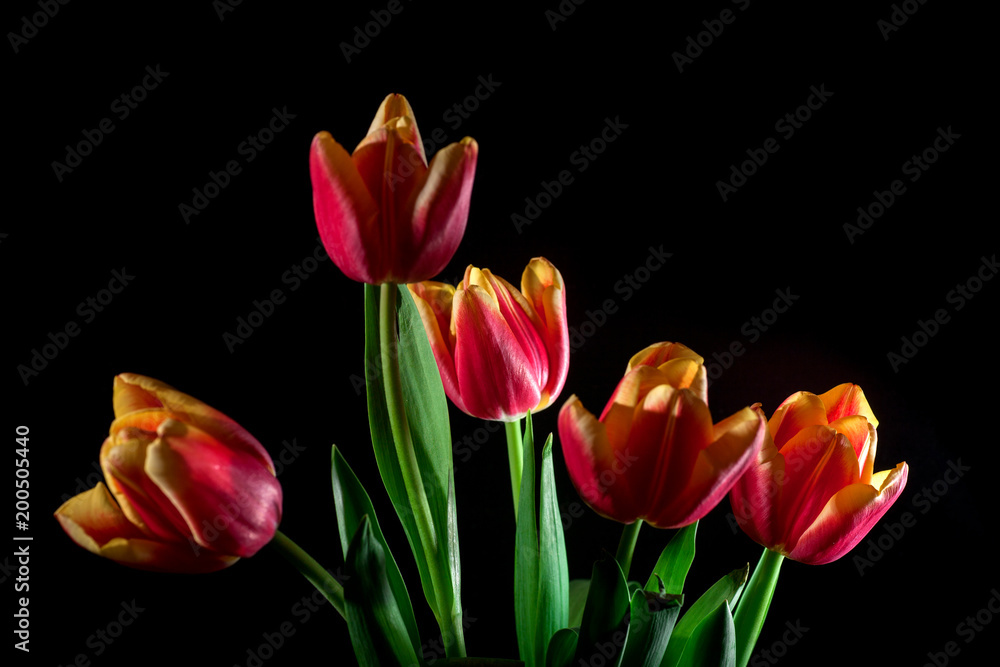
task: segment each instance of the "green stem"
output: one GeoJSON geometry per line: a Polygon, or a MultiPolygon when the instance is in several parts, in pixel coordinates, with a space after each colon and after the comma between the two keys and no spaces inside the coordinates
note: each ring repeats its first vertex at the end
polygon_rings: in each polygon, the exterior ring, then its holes
{"type": "Polygon", "coordinates": [[[739,601],[734,619],[737,649],[736,662],[737,667],[746,667],[761,630],[771,602],[784,556],[777,552],[765,549],[739,601]]]}
{"type": "Polygon", "coordinates": [[[624,578],[627,581],[634,549],[637,542],[639,532],[643,523],[641,519],[638,519],[631,524],[624,525],[616,555],[616,559],[621,567],[624,578]]]}
{"type": "Polygon", "coordinates": [[[511,422],[505,422],[505,428],[508,446],[508,452],[514,510],[515,524],[517,520],[523,465],[523,447],[521,419],[511,422]]]}
{"type": "Polygon", "coordinates": [[[270,543],[280,554],[294,566],[328,599],[339,614],[346,620],[344,594],[342,585],[314,559],[300,547],[280,531],[276,531],[274,537],[270,543]]]}
{"type": "MultiPolygon", "coordinates": [[[[442,601],[449,600],[457,602],[457,591],[448,592],[447,572],[443,570],[439,550],[447,546],[438,544],[434,523],[418,463],[405,409],[399,364],[396,302],[397,286],[391,283],[381,284],[379,325],[380,333],[380,350],[388,416],[401,472],[434,590],[440,606],[442,601]]],[[[461,608],[459,603],[451,609],[443,608],[434,610],[443,635],[453,637],[454,641],[445,644],[447,657],[465,657],[466,653],[461,608]]]]}

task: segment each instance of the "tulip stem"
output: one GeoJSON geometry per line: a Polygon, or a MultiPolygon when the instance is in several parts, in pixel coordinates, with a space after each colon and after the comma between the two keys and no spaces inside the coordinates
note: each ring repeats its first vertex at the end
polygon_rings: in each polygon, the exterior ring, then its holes
{"type": "Polygon", "coordinates": [[[275,534],[270,543],[287,560],[301,572],[327,599],[341,616],[346,619],[344,592],[343,588],[339,581],[335,578],[304,550],[291,540],[279,530],[275,534]]]}
{"type": "Polygon", "coordinates": [[[521,423],[521,418],[511,422],[505,422],[505,428],[507,440],[513,500],[515,523],[516,525],[519,503],[521,482],[523,470],[523,445],[521,423]]]}
{"type": "MultiPolygon", "coordinates": [[[[396,302],[398,286],[392,282],[380,285],[380,302],[379,325],[381,360],[387,410],[401,473],[414,518],[433,588],[439,601],[456,598],[458,591],[448,594],[450,587],[446,580],[446,573],[442,569],[439,550],[447,545],[438,544],[434,523],[416,455],[405,407],[399,361],[396,302]]],[[[443,636],[454,638],[446,647],[447,657],[465,657],[466,653],[461,608],[452,609],[434,609],[443,636]]]]}
{"type": "Polygon", "coordinates": [[[634,549],[637,542],[638,535],[643,521],[638,519],[631,524],[624,525],[616,555],[616,559],[620,566],[624,577],[627,582],[634,549]]]}
{"type": "Polygon", "coordinates": [[[780,567],[784,559],[783,555],[769,549],[765,549],[739,601],[734,618],[736,637],[736,667],[746,667],[749,661],[768,611],[778,579],[780,567]]]}

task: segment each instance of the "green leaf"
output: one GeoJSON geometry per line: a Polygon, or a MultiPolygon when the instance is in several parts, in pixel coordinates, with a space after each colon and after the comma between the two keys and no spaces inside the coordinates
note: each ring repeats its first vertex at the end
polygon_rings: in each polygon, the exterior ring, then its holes
{"type": "Polygon", "coordinates": [[[717,610],[722,604],[727,602],[730,608],[737,602],[748,577],[749,569],[748,564],[723,577],[705,592],[688,610],[676,624],[662,664],[663,667],[674,667],[679,665],[685,646],[701,622],[717,610]]]}
{"type": "Polygon", "coordinates": [[[637,590],[632,594],[628,640],[622,662],[623,667],[659,667],[667,648],[669,640],[679,614],[683,596],[668,594],[652,593],[642,590],[637,590]]]}
{"type": "Polygon", "coordinates": [[[646,591],[656,593],[660,592],[661,582],[667,594],[679,595],[683,593],[683,586],[687,575],[695,556],[695,540],[698,521],[676,531],[662,552],[645,587],[646,591]]]}
{"type": "Polygon", "coordinates": [[[379,470],[388,495],[399,518],[415,558],[424,594],[431,608],[437,613],[438,606],[428,567],[424,555],[424,550],[408,498],[393,439],[385,396],[385,389],[381,364],[379,322],[379,287],[366,284],[364,288],[365,304],[365,370],[368,413],[373,448],[379,470]]]}
{"type": "Polygon", "coordinates": [[[577,645],[577,630],[569,628],[563,628],[555,633],[550,640],[546,651],[545,662],[545,667],[570,667],[577,645]]]}
{"type": "Polygon", "coordinates": [[[349,545],[345,567],[349,577],[344,585],[345,608],[350,638],[358,663],[364,666],[393,665],[418,665],[422,663],[417,656],[417,647],[411,643],[408,630],[394,596],[386,571],[386,554],[381,543],[376,538],[369,518],[365,514],[349,545]]]}
{"type": "Polygon", "coordinates": [[[462,614],[460,599],[461,581],[460,556],[458,552],[457,507],[452,489],[454,484],[451,434],[447,399],[436,362],[421,318],[407,287],[401,284],[398,288],[399,296],[399,361],[404,402],[416,457],[436,533],[438,564],[441,570],[450,574],[450,590],[437,592],[446,598],[439,600],[439,613],[462,614]]]}
{"type": "Polygon", "coordinates": [[[580,628],[573,664],[593,664],[600,660],[609,667],[617,667],[620,663],[628,636],[630,602],[628,587],[619,564],[613,556],[609,554],[603,559],[595,562],[580,628]]]}
{"type": "Polygon", "coordinates": [[[539,664],[544,662],[546,648],[551,638],[559,629],[567,627],[569,620],[569,576],[561,513],[559,508],[555,485],[552,455],[552,435],[550,434],[543,447],[542,454],[539,523],[539,557],[536,629],[536,656],[539,664]]]}
{"type": "Polygon", "coordinates": [[[590,579],[577,579],[569,581],[569,612],[568,627],[577,628],[581,625],[583,613],[590,586],[590,579]]]}
{"type": "Polygon", "coordinates": [[[346,561],[351,539],[366,520],[374,538],[383,549],[386,575],[395,603],[399,610],[413,646],[420,646],[418,629],[409,595],[406,586],[381,530],[368,494],[336,446],[332,450],[332,470],[333,492],[338,528],[343,554],[346,561]]]}
{"type": "Polygon", "coordinates": [[[536,664],[538,652],[536,645],[536,617],[539,587],[539,565],[540,555],[537,529],[535,491],[535,465],[533,433],[530,413],[527,417],[523,445],[523,462],[515,537],[514,583],[515,625],[520,658],[530,667],[536,664]]]}
{"type": "Polygon", "coordinates": [[[736,637],[734,623],[728,599],[724,601],[705,617],[693,632],[685,647],[679,665],[683,667],[736,667],[736,637]]]}

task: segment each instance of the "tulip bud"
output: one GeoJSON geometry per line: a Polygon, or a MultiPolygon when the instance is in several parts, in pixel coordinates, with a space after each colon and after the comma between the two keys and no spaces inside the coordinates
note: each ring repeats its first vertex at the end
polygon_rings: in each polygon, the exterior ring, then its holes
{"type": "Polygon", "coordinates": [[[452,258],[463,236],[467,220],[478,149],[476,141],[467,137],[440,150],[428,165],[412,109],[403,95],[389,95],[383,101],[366,135],[351,155],[326,132],[317,133],[311,145],[310,164],[315,215],[322,242],[333,261],[350,279],[371,284],[416,282],[436,276],[452,258]]]}
{"type": "Polygon", "coordinates": [[[131,373],[115,377],[113,401],[115,417],[101,451],[100,461],[106,481],[64,503],[54,514],[68,535],[81,546],[97,554],[138,569],[175,572],[208,572],[229,566],[241,557],[251,556],[271,540],[281,519],[282,494],[270,457],[260,443],[236,422],[205,404],[154,379],[131,373]]]}

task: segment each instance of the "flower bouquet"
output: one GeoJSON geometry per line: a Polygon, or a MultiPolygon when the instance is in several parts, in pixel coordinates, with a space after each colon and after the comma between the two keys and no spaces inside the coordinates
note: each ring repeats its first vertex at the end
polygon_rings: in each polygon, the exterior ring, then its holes
{"type": "Polygon", "coordinates": [[[348,631],[354,656],[361,665],[487,664],[568,665],[747,665],[764,622],[784,559],[815,565],[835,561],[856,546],[905,488],[908,465],[876,471],[877,420],[861,388],[847,382],[819,394],[797,391],[768,414],[755,402],[716,422],[710,412],[705,359],[680,342],[654,342],[632,356],[599,417],[572,394],[558,408],[558,436],[535,437],[531,416],[560,402],[570,362],[565,279],[545,257],[530,259],[518,285],[470,264],[457,286],[431,281],[454,256],[466,228],[479,149],[471,137],[441,149],[429,161],[410,105],[402,95],[388,95],[352,154],[323,131],[312,142],[309,162],[317,227],[329,256],[347,277],[364,284],[365,385],[371,441],[381,480],[360,480],[339,448],[331,450],[332,489],[344,574],[337,577],[280,531],[283,492],[267,449],[235,420],[159,380],[124,372],[113,379],[113,423],[99,455],[105,481],[65,502],[54,514],[73,542],[96,554],[133,568],[162,572],[203,573],[218,571],[270,545],[302,573],[335,608],[348,631]],[[469,416],[505,425],[514,530],[504,538],[512,544],[513,616],[519,655],[484,657],[464,639],[461,553],[448,401],[469,416]],[[623,526],[617,549],[593,563],[590,578],[571,580],[553,470],[555,456],[562,456],[576,492],[594,512],[623,526]],[[737,525],[764,549],[755,567],[739,563],[704,592],[684,587],[694,557],[698,523],[728,495],[737,525]],[[631,559],[643,524],[667,540],[652,571],[634,572],[631,559]],[[430,656],[413,608],[425,603],[436,619],[435,638],[447,657],[430,656]],[[409,546],[419,581],[405,581],[397,564],[409,546]],[[381,527],[398,520],[409,544],[389,544],[381,527]],[[386,493],[397,516],[376,517],[372,496],[386,493]]]}

